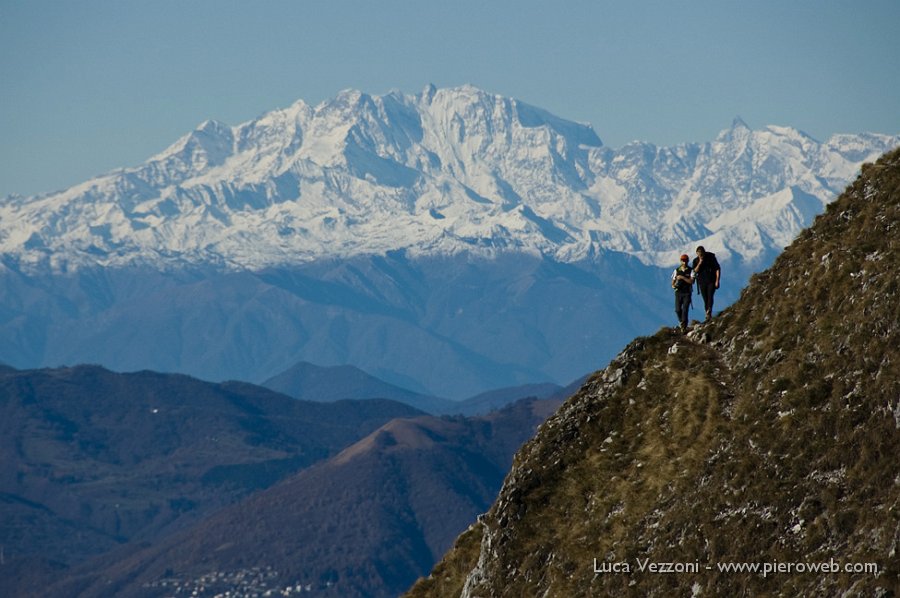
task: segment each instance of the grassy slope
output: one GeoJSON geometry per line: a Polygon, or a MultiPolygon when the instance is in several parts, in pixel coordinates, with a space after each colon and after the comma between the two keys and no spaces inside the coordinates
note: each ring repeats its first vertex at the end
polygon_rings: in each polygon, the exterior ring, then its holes
{"type": "Polygon", "coordinates": [[[685,338],[666,330],[633,342],[606,370],[590,379],[519,453],[499,498],[478,529],[470,530],[431,575],[409,592],[411,596],[458,596],[469,573],[472,596],[660,595],[829,595],[848,590],[855,596],[900,590],[900,458],[900,301],[900,150],[863,169],[863,174],[766,272],[754,277],[738,302],[711,323],[685,338]],[[723,562],[874,561],[882,569],[879,576],[839,573],[762,575],[707,572],[704,566],[723,562]],[[594,563],[626,562],[635,570],[638,558],[664,562],[700,563],[700,574],[594,574],[594,563]],[[485,566],[477,566],[479,537],[485,566]]]}

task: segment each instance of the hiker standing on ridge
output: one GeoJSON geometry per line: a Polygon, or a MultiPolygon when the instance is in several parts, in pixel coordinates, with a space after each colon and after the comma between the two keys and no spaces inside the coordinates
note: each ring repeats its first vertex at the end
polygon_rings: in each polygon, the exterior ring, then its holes
{"type": "Polygon", "coordinates": [[[692,302],[692,293],[694,277],[692,268],[688,265],[689,256],[683,253],[680,257],[680,265],[673,271],[672,278],[672,286],[675,291],[675,311],[680,323],[680,328],[682,332],[687,332],[689,312],[692,302]]]}
{"type": "Polygon", "coordinates": [[[712,317],[712,311],[715,291],[720,287],[720,281],[721,269],[714,253],[706,251],[703,246],[698,246],[696,250],[697,257],[693,260],[692,267],[697,283],[698,294],[703,297],[705,313],[705,321],[709,321],[712,317]]]}

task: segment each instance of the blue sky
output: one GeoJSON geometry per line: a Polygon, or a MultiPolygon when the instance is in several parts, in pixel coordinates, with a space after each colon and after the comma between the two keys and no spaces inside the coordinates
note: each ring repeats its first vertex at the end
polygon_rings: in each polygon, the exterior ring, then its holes
{"type": "Polygon", "coordinates": [[[900,134],[900,3],[895,0],[658,1],[402,0],[78,0],[0,0],[0,198],[10,193],[33,194],[67,187],[115,168],[139,164],[209,117],[235,125],[302,98],[313,105],[351,87],[379,95],[395,89],[416,94],[429,82],[443,88],[468,83],[545,108],[561,117],[591,123],[605,144],[616,147],[637,139],[662,145],[710,140],[740,115],[753,129],[770,124],[794,126],[822,140],[834,133],[876,132],[900,134]]]}

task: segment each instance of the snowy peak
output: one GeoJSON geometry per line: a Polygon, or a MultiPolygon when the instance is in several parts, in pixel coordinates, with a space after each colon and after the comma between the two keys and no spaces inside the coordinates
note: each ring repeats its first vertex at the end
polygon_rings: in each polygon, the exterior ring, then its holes
{"type": "Polygon", "coordinates": [[[730,128],[720,132],[715,141],[727,143],[748,139],[752,132],[750,128],[741,117],[736,116],[733,120],[730,128]]]}
{"type": "Polygon", "coordinates": [[[464,86],[459,88],[438,90],[422,95],[418,104],[438,126],[436,132],[440,132],[446,140],[464,144],[469,140],[488,142],[512,141],[519,137],[528,137],[533,134],[530,130],[545,130],[546,137],[562,138],[570,145],[575,147],[582,146],[599,147],[603,144],[590,125],[581,124],[559,118],[546,111],[517,100],[491,94],[471,86],[464,86]]]}
{"type": "Polygon", "coordinates": [[[603,144],[597,135],[592,126],[588,124],[576,123],[559,118],[544,110],[519,101],[514,101],[513,105],[519,122],[523,127],[532,128],[547,126],[561,136],[583,146],[600,148],[603,144]]]}
{"type": "Polygon", "coordinates": [[[687,247],[704,240],[730,246],[724,254],[745,262],[769,255],[810,222],[810,205],[826,205],[854,177],[861,164],[900,144],[900,135],[837,135],[823,144],[792,128],[771,126],[753,131],[739,118],[712,142],[664,147],[635,142],[617,150],[605,147],[590,125],[572,122],[516,99],[492,94],[469,85],[441,90],[430,85],[414,96],[394,91],[380,97],[349,89],[312,108],[302,101],[234,127],[208,120],[140,167],[117,171],[58,193],[29,198],[8,198],[0,207],[0,252],[21,266],[34,268],[147,263],[164,268],[181,263],[214,263],[249,269],[402,249],[418,254],[525,252],[565,261],[586,259],[608,249],[630,253],[651,264],[667,264],[687,247]],[[770,222],[771,207],[789,188],[794,202],[782,220],[770,222]],[[766,222],[763,233],[753,235],[758,220],[766,222]],[[742,230],[741,243],[725,242],[742,230]]]}
{"type": "Polygon", "coordinates": [[[168,148],[148,161],[148,164],[159,164],[159,171],[164,171],[170,174],[184,175],[180,177],[175,176],[169,177],[174,180],[199,174],[210,168],[223,164],[234,152],[234,131],[228,125],[212,120],[207,120],[190,133],[181,138],[168,148]]]}
{"type": "Polygon", "coordinates": [[[437,91],[436,85],[429,83],[423,90],[419,96],[421,101],[427,104],[431,102],[437,91]]]}
{"type": "Polygon", "coordinates": [[[740,116],[736,116],[732,121],[731,130],[745,130],[749,132],[750,128],[740,116]]]}
{"type": "Polygon", "coordinates": [[[264,154],[274,151],[289,154],[294,153],[302,145],[304,136],[303,130],[306,124],[312,118],[313,111],[302,99],[285,109],[272,111],[264,115],[257,120],[237,127],[235,132],[236,146],[236,152],[264,154]]]}

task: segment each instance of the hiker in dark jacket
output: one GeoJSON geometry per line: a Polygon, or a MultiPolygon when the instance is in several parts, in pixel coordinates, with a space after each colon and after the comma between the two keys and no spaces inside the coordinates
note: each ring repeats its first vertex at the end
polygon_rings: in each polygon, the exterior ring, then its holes
{"type": "Polygon", "coordinates": [[[689,256],[683,253],[680,257],[680,265],[673,271],[672,278],[672,286],[675,291],[675,311],[679,321],[682,332],[687,332],[689,311],[691,304],[691,298],[693,286],[693,272],[691,268],[688,264],[689,256]]]}
{"type": "Polygon", "coordinates": [[[720,284],[721,269],[714,253],[706,251],[703,246],[698,246],[696,250],[697,257],[693,260],[692,267],[697,283],[698,293],[703,297],[705,313],[705,321],[709,321],[712,316],[713,303],[715,291],[719,288],[720,284]]]}

